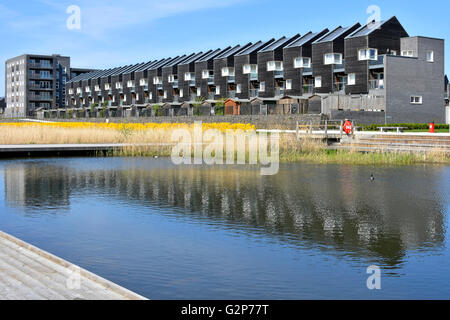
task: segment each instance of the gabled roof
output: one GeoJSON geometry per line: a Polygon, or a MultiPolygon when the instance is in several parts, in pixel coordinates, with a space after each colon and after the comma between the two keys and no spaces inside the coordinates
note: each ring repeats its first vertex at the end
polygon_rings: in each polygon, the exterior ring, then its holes
{"type": "Polygon", "coordinates": [[[128,74],[132,73],[134,72],[145,65],[147,64],[145,63],[139,63],[141,64],[137,64],[132,67],[124,72],[125,75],[125,73],[128,74]]]}
{"type": "Polygon", "coordinates": [[[286,48],[301,47],[309,42],[314,40],[314,38],[321,34],[322,34],[325,32],[329,32],[328,28],[323,30],[319,32],[308,32],[307,34],[293,42],[284,48],[286,48]]]}
{"type": "Polygon", "coordinates": [[[388,19],[380,22],[377,22],[374,20],[367,24],[359,28],[354,32],[346,37],[346,39],[359,37],[363,36],[367,36],[377,30],[382,26],[388,22],[389,22],[395,19],[396,21],[397,22],[401,25],[397,18],[393,16],[388,19]]]}
{"type": "Polygon", "coordinates": [[[232,48],[218,56],[214,59],[219,59],[228,58],[235,55],[249,47],[253,43],[249,43],[244,46],[238,45],[232,48]]]}
{"type": "Polygon", "coordinates": [[[283,37],[276,41],[270,44],[263,48],[259,51],[257,52],[259,53],[271,51],[281,48],[282,48],[287,45],[299,38],[300,38],[300,34],[296,34],[296,35],[290,38],[283,37]]]}
{"type": "Polygon", "coordinates": [[[267,46],[276,40],[273,38],[265,42],[259,41],[256,43],[250,46],[244,50],[235,55],[238,56],[240,56],[254,53],[258,52],[261,49],[267,46]]]}
{"type": "Polygon", "coordinates": [[[206,52],[207,53],[201,52],[196,54],[187,59],[181,63],[179,64],[185,65],[196,62],[197,61],[203,57],[207,55],[213,51],[211,50],[210,50],[206,52]]]}
{"type": "Polygon", "coordinates": [[[187,55],[179,56],[179,57],[174,59],[167,64],[163,66],[165,67],[173,67],[181,63],[185,60],[191,57],[196,54],[192,54],[188,56],[187,55]]]}
{"type": "Polygon", "coordinates": [[[229,50],[231,48],[230,46],[224,49],[217,49],[210,53],[211,54],[206,55],[197,61],[195,62],[202,62],[207,61],[213,59],[217,56],[224,52],[229,50]]]}
{"type": "Polygon", "coordinates": [[[164,66],[174,59],[177,59],[175,58],[166,58],[168,59],[164,59],[159,61],[155,64],[145,70],[153,70],[158,69],[164,66]]]}
{"type": "Polygon", "coordinates": [[[161,60],[155,60],[147,63],[135,70],[135,72],[141,72],[146,70],[150,67],[161,61],[165,60],[163,59],[161,60]]]}
{"type": "Polygon", "coordinates": [[[118,76],[122,74],[127,72],[129,70],[136,66],[137,65],[128,65],[124,67],[119,69],[108,76],[118,76]]]}
{"type": "Polygon", "coordinates": [[[336,40],[338,38],[353,28],[355,28],[360,23],[356,23],[355,25],[347,27],[344,27],[340,26],[332,31],[331,31],[323,36],[323,37],[315,41],[314,44],[328,42],[336,40]]]}

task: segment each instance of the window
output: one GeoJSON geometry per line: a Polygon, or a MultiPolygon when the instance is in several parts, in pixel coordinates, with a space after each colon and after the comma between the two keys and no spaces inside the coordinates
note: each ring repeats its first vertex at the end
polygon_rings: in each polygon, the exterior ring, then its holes
{"type": "Polygon", "coordinates": [[[86,93],[91,92],[90,87],[88,86],[85,87],[85,92],[88,92],[86,93]]]}
{"type": "Polygon", "coordinates": [[[184,78],[185,81],[189,81],[194,80],[195,77],[190,72],[186,72],[188,73],[185,73],[184,78]]]}
{"type": "Polygon", "coordinates": [[[115,85],[116,89],[122,89],[122,83],[120,82],[116,82],[116,87],[115,85]]]}
{"type": "Polygon", "coordinates": [[[422,104],[423,101],[422,96],[411,96],[411,104],[422,104]]]}
{"type": "Polygon", "coordinates": [[[426,54],[426,58],[427,62],[434,62],[434,51],[427,51],[426,54]]]}
{"type": "Polygon", "coordinates": [[[414,51],[412,50],[402,50],[401,55],[405,57],[414,57],[414,51]]]}
{"type": "Polygon", "coordinates": [[[258,72],[258,65],[246,64],[243,67],[243,74],[253,74],[251,73],[257,74],[258,72]]]}
{"type": "Polygon", "coordinates": [[[176,76],[174,75],[169,75],[168,78],[168,82],[170,83],[174,83],[176,80],[176,76]]]}
{"type": "Polygon", "coordinates": [[[240,94],[241,92],[242,94],[242,85],[241,84],[237,84],[236,87],[236,93],[240,94]]]}
{"type": "Polygon", "coordinates": [[[203,70],[202,73],[202,79],[208,79],[210,74],[210,71],[208,70],[203,70]]]}
{"type": "Polygon", "coordinates": [[[78,94],[81,93],[81,88],[77,88],[77,92],[78,94]]]}
{"type": "Polygon", "coordinates": [[[96,92],[100,91],[100,86],[99,85],[95,85],[95,90],[96,92]]]}
{"type": "Polygon", "coordinates": [[[395,55],[397,55],[397,51],[395,50],[391,50],[390,54],[393,55],[397,56],[395,55]]]}
{"type": "Polygon", "coordinates": [[[292,90],[292,81],[293,80],[290,79],[286,80],[286,90],[292,90]]]}
{"type": "Polygon", "coordinates": [[[201,95],[201,88],[197,88],[197,94],[196,94],[199,98],[201,95]]]}
{"type": "Polygon", "coordinates": [[[74,93],[73,89],[69,89],[69,94],[73,94],[74,93]]]}
{"type": "Polygon", "coordinates": [[[111,84],[107,83],[105,85],[105,90],[109,90],[110,89],[110,85],[111,84]]]}
{"type": "Polygon", "coordinates": [[[127,87],[129,88],[134,87],[134,81],[130,80],[128,81],[127,82],[127,87]]]}
{"type": "Polygon", "coordinates": [[[162,80],[161,77],[159,77],[155,76],[153,79],[153,84],[155,85],[162,84],[162,80]]]}
{"type": "Polygon", "coordinates": [[[348,74],[348,85],[355,85],[356,83],[356,74],[352,73],[353,74],[348,74]]]}
{"type": "Polygon", "coordinates": [[[342,64],[342,54],[336,53],[329,53],[324,55],[324,63],[325,65],[338,64],[342,64]]]}
{"type": "Polygon", "coordinates": [[[216,95],[220,95],[220,86],[216,86],[216,90],[215,91],[216,95]]]}
{"type": "Polygon", "coordinates": [[[184,90],[182,89],[180,89],[179,94],[180,97],[184,97],[184,90]]]}
{"type": "Polygon", "coordinates": [[[322,86],[322,77],[318,76],[319,77],[315,77],[315,87],[317,88],[321,88],[322,86]]]}
{"type": "Polygon", "coordinates": [[[167,91],[164,91],[163,97],[165,98],[163,99],[167,99],[167,91]]]}
{"type": "Polygon", "coordinates": [[[230,76],[234,76],[235,74],[235,69],[231,67],[225,67],[223,68],[222,68],[221,72],[223,77],[230,76]]]}
{"type": "Polygon", "coordinates": [[[303,57],[298,57],[294,59],[294,68],[311,68],[311,58],[303,57]]]}
{"type": "Polygon", "coordinates": [[[261,82],[260,85],[260,89],[259,90],[260,92],[264,92],[265,90],[265,82],[261,82]]]}
{"type": "Polygon", "coordinates": [[[148,84],[148,80],[146,79],[140,79],[140,85],[143,86],[147,86],[148,84]]]}
{"type": "Polygon", "coordinates": [[[367,60],[378,60],[378,50],[376,49],[363,49],[359,50],[359,59],[360,61],[367,60]]]}
{"type": "Polygon", "coordinates": [[[279,61],[271,61],[267,62],[267,71],[283,71],[283,62],[279,61]]]}

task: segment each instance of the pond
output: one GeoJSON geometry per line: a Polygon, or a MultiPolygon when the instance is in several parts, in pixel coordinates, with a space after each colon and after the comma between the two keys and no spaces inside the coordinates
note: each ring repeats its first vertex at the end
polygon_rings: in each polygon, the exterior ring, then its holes
{"type": "Polygon", "coordinates": [[[379,167],[336,165],[284,164],[276,176],[261,176],[257,166],[175,166],[167,159],[137,158],[50,158],[46,159],[21,159],[0,161],[0,229],[151,299],[446,299],[450,298],[450,245],[448,228],[450,208],[450,167],[440,166],[379,167]],[[367,283],[369,266],[381,267],[381,290],[368,290],[367,283]]]}

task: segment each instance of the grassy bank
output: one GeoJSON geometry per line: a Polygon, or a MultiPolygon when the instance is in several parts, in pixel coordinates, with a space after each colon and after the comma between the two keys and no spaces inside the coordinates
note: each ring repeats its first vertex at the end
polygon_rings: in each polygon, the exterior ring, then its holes
{"type": "MultiPolygon", "coordinates": [[[[193,130],[192,125],[182,124],[126,124],[86,123],[61,123],[41,124],[19,123],[0,123],[0,144],[83,144],[106,143],[124,143],[130,145],[111,153],[110,156],[158,156],[163,157],[170,156],[175,142],[171,141],[172,132],[177,129],[185,129],[192,134],[193,130]]],[[[281,134],[280,139],[280,161],[285,162],[297,162],[302,161],[325,164],[330,163],[368,165],[406,165],[424,163],[441,163],[450,164],[450,156],[436,151],[422,154],[416,153],[377,152],[369,153],[364,153],[353,150],[330,150],[326,144],[318,140],[304,139],[300,141],[292,134],[281,134]]],[[[234,124],[221,123],[217,124],[203,124],[203,131],[210,129],[216,129],[222,132],[238,129],[250,132],[254,130],[254,126],[243,124],[234,124]]]]}

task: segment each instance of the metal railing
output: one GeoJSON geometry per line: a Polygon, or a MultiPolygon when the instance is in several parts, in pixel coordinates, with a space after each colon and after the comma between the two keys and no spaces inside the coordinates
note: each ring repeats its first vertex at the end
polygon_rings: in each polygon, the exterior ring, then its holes
{"type": "Polygon", "coordinates": [[[385,65],[384,64],[384,59],[385,55],[381,55],[379,56],[378,56],[377,60],[369,60],[369,66],[385,65]]]}

